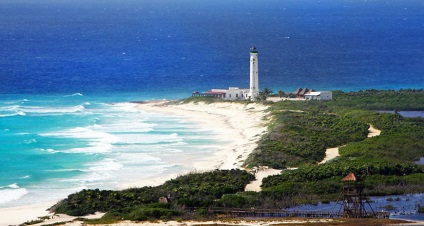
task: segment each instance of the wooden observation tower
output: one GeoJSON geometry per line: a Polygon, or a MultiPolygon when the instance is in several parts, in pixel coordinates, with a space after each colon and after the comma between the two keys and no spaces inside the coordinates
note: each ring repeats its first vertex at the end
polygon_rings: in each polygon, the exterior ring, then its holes
{"type": "Polygon", "coordinates": [[[340,214],[344,217],[349,218],[365,218],[376,217],[375,214],[363,193],[363,185],[354,173],[350,173],[341,180],[344,184],[342,192],[343,198],[343,212],[340,214]],[[367,212],[365,208],[365,202],[370,206],[371,212],[367,212]]]}

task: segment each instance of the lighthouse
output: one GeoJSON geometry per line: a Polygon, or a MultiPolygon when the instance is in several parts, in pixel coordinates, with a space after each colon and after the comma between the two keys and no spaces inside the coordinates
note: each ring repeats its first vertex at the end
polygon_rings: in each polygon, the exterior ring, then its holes
{"type": "Polygon", "coordinates": [[[210,97],[221,98],[225,100],[255,100],[259,94],[258,71],[258,52],[255,46],[250,49],[250,87],[241,89],[238,87],[230,87],[227,89],[212,89],[208,91],[201,93],[197,91],[193,92],[192,96],[205,96],[210,97]]]}
{"type": "Polygon", "coordinates": [[[249,96],[252,100],[253,99],[257,96],[259,92],[258,77],[258,52],[255,46],[250,49],[250,85],[249,96]]]}

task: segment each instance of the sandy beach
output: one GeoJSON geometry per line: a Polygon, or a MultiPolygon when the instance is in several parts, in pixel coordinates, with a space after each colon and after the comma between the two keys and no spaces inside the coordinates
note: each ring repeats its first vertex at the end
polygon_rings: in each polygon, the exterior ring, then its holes
{"type": "Polygon", "coordinates": [[[193,168],[200,171],[216,169],[226,169],[241,168],[244,161],[256,146],[260,137],[266,130],[268,121],[267,114],[264,110],[268,108],[267,106],[255,103],[246,104],[244,103],[235,103],[223,102],[207,104],[203,102],[197,103],[183,103],[185,104],[176,103],[170,104],[166,101],[160,102],[150,102],[139,104],[139,108],[149,112],[154,112],[165,115],[177,115],[186,117],[189,120],[196,123],[203,128],[215,131],[219,139],[230,142],[230,144],[224,146],[214,154],[214,157],[207,159],[207,162],[193,162],[193,168]]]}
{"type": "Polygon", "coordinates": [[[39,217],[45,216],[49,215],[49,213],[46,209],[52,206],[55,203],[45,203],[43,204],[35,204],[35,205],[19,207],[3,208],[0,209],[0,226],[17,225],[18,225],[27,221],[31,220],[35,220],[39,217]]]}
{"type": "MultiPolygon", "coordinates": [[[[199,127],[214,131],[216,135],[216,139],[225,141],[225,145],[223,145],[210,157],[196,161],[186,162],[193,171],[206,171],[216,169],[225,169],[242,168],[244,161],[257,145],[257,142],[266,129],[269,119],[267,114],[264,110],[268,107],[263,105],[255,103],[246,104],[244,103],[229,103],[225,102],[208,104],[204,103],[189,103],[181,104],[177,102],[162,101],[156,102],[137,103],[137,107],[144,111],[155,114],[180,116],[191,122],[196,123],[199,127]]],[[[53,203],[48,203],[37,205],[0,209],[0,226],[13,225],[17,225],[27,221],[35,220],[39,217],[51,215],[45,210],[53,205],[53,203]]],[[[122,189],[131,187],[156,186],[161,184],[168,179],[174,178],[179,175],[175,174],[166,176],[159,178],[155,178],[123,184],[122,189]]],[[[67,216],[55,217],[54,222],[67,221],[73,219],[67,216]]],[[[260,184],[255,186],[254,191],[259,188],[260,184]]],[[[263,179],[258,178],[257,183],[263,179]]],[[[270,171],[264,171],[267,175],[270,171]]],[[[180,172],[179,174],[183,174],[188,172],[180,172]]],[[[264,177],[259,174],[258,177],[264,177]]]]}

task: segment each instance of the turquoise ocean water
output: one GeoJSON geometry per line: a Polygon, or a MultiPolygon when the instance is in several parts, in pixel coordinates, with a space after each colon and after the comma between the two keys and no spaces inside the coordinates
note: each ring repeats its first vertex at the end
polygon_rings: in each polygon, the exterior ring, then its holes
{"type": "Polygon", "coordinates": [[[57,200],[72,192],[85,188],[116,188],[122,183],[187,170],[182,162],[195,158],[210,155],[222,141],[214,139],[214,132],[188,122],[186,118],[153,114],[136,109],[130,101],[166,99],[176,99],[190,96],[191,92],[232,86],[247,87],[249,80],[249,48],[255,45],[259,51],[259,81],[261,89],[265,87],[290,92],[301,86],[321,90],[399,89],[424,87],[424,2],[420,0],[270,0],[263,1],[245,0],[223,0],[209,1],[187,0],[128,0],[124,1],[102,0],[0,0],[0,207],[24,205],[57,200]]]}
{"type": "Polygon", "coordinates": [[[138,110],[135,104],[124,102],[111,102],[103,97],[86,97],[79,93],[70,95],[61,96],[27,95],[14,95],[0,101],[0,154],[0,207],[5,207],[57,201],[68,194],[86,188],[121,189],[123,184],[146,179],[160,177],[164,175],[190,171],[190,161],[211,155],[223,141],[214,140],[213,131],[201,128],[182,117],[159,115],[138,110]]]}

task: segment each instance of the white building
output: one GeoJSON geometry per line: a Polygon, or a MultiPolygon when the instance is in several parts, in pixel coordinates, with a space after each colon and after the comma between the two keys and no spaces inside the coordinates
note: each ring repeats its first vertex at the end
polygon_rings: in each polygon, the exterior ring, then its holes
{"type": "Polygon", "coordinates": [[[242,89],[235,87],[230,87],[227,89],[212,89],[204,93],[194,92],[192,96],[208,96],[225,99],[226,100],[246,100],[250,99],[254,100],[258,96],[259,92],[258,68],[258,52],[255,46],[250,49],[250,88],[242,89]]]}
{"type": "Polygon", "coordinates": [[[331,100],[332,98],[332,92],[330,91],[319,91],[317,92],[311,92],[304,95],[305,99],[308,100],[331,100]]]}
{"type": "Polygon", "coordinates": [[[198,94],[197,96],[210,96],[227,100],[240,100],[249,99],[249,95],[250,89],[241,89],[237,87],[229,87],[229,89],[213,89],[206,92],[202,94],[198,94]]]}

